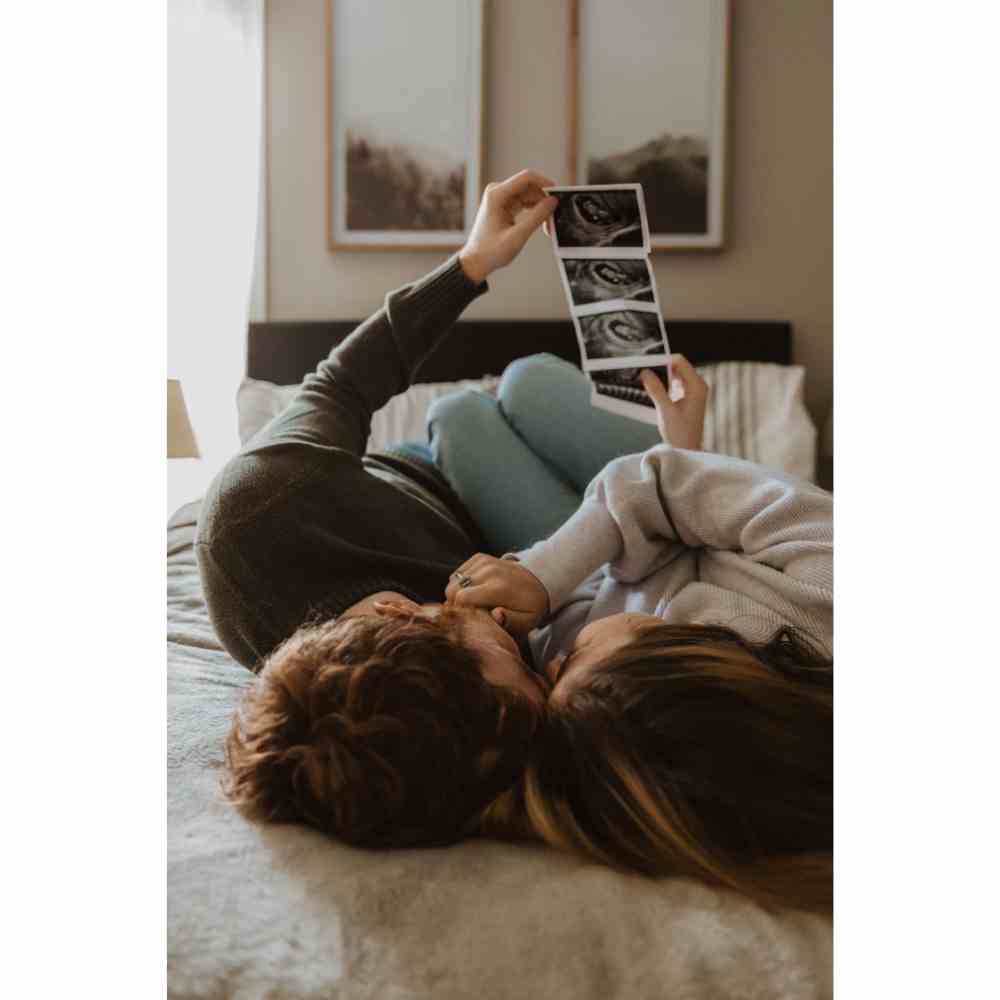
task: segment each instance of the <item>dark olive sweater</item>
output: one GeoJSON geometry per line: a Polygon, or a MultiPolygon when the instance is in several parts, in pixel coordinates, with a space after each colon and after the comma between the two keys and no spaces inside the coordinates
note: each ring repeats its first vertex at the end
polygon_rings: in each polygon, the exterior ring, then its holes
{"type": "Polygon", "coordinates": [[[237,661],[252,668],[308,618],[334,616],[366,595],[382,590],[397,591],[419,601],[441,600],[450,572],[483,545],[476,528],[455,495],[432,468],[389,455],[364,455],[372,414],[410,386],[416,369],[449,331],[465,307],[489,287],[469,282],[455,255],[423,279],[387,294],[384,307],[363,323],[308,376],[291,403],[229,461],[209,487],[199,519],[196,548],[209,613],[222,644],[237,661]]]}

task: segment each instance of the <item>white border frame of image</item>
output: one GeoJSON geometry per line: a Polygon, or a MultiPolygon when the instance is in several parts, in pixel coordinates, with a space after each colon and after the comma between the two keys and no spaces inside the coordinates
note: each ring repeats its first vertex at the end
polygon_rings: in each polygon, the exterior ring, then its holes
{"type": "Polygon", "coordinates": [[[346,224],[346,166],[343,147],[343,132],[337,129],[335,109],[333,60],[336,56],[335,35],[337,0],[328,0],[327,45],[327,150],[332,166],[327,172],[327,184],[334,188],[328,192],[327,203],[330,214],[328,249],[404,248],[459,249],[471,227],[478,209],[482,188],[483,125],[485,24],[485,0],[466,0],[470,8],[470,36],[467,51],[469,62],[467,78],[463,83],[467,96],[468,143],[465,162],[466,170],[464,224],[463,230],[348,230],[346,224]]]}
{"type": "Polygon", "coordinates": [[[669,362],[670,349],[664,320],[658,304],[630,300],[618,299],[582,307],[577,311],[572,312],[571,317],[577,337],[581,360],[581,368],[585,372],[623,368],[651,366],[661,363],[665,363],[672,378],[669,362]],[[584,348],[584,341],[579,319],[587,316],[620,311],[655,313],[658,319],[664,351],[659,354],[648,354],[615,358],[605,358],[591,359],[584,348]]]}
{"type": "Polygon", "coordinates": [[[594,191],[633,191],[637,198],[644,242],[642,247],[580,247],[576,246],[561,247],[558,242],[557,229],[554,219],[550,227],[550,237],[556,257],[568,257],[578,259],[634,259],[648,257],[651,251],[650,237],[642,187],[638,182],[626,184],[557,186],[542,189],[548,195],[556,195],[594,191]]]}
{"type": "MultiPolygon", "coordinates": [[[[715,99],[712,103],[712,120],[710,126],[708,209],[708,232],[704,234],[672,234],[658,236],[651,246],[651,251],[677,249],[722,249],[725,244],[724,218],[726,177],[728,166],[726,146],[726,131],[728,74],[731,26],[730,0],[709,0],[712,4],[712,60],[711,77],[715,85],[715,99]]],[[[576,178],[586,177],[587,153],[577,138],[576,178]]],[[[578,121],[576,133],[579,138],[582,133],[580,122],[584,112],[582,100],[578,95],[576,113],[578,121]]],[[[585,1],[579,0],[580,10],[579,31],[583,31],[585,1]]],[[[584,66],[577,64],[577,74],[584,72],[584,66]]],[[[602,108],[597,113],[607,113],[607,108],[602,108]]]]}
{"type": "MultiPolygon", "coordinates": [[[[645,264],[650,281],[654,302],[659,309],[658,291],[654,272],[649,257],[645,255],[632,258],[608,257],[598,258],[556,255],[556,259],[564,290],[571,314],[578,310],[602,303],[620,300],[600,300],[594,303],[586,303],[582,305],[575,305],[573,298],[572,289],[566,271],[566,263],[573,260],[606,260],[610,261],[627,260],[634,260],[645,264]]],[[[623,300],[642,304],[644,300],[632,299],[623,300]]]]}

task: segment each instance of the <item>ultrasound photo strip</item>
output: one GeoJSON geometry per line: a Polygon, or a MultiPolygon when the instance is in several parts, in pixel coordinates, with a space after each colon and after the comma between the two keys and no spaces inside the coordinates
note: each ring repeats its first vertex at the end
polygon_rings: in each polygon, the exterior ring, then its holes
{"type": "Polygon", "coordinates": [[[549,225],[555,256],[578,340],[582,367],[592,380],[591,403],[596,407],[655,424],[657,413],[638,376],[645,367],[655,371],[668,388],[673,382],[669,356],[670,350],[654,278],[649,261],[649,233],[641,184],[583,186],[545,189],[559,199],[549,225]]]}
{"type": "Polygon", "coordinates": [[[556,196],[559,200],[551,218],[550,232],[556,255],[584,259],[617,259],[642,258],[650,253],[650,238],[641,184],[557,187],[544,189],[546,194],[556,196]]]}

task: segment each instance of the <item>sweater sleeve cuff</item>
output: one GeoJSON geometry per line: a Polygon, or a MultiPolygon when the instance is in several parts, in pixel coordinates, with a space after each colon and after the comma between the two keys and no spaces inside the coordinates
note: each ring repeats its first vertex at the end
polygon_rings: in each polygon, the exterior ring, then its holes
{"type": "Polygon", "coordinates": [[[452,327],[466,307],[490,288],[485,281],[477,284],[469,279],[463,270],[456,253],[418,281],[390,293],[386,299],[386,310],[407,376],[407,386],[412,380],[413,373],[452,327]]]}
{"type": "Polygon", "coordinates": [[[419,313],[437,313],[444,310],[458,314],[475,299],[490,289],[485,280],[477,284],[467,276],[461,266],[457,252],[411,286],[406,297],[407,308],[419,313]]]}
{"type": "Polygon", "coordinates": [[[541,581],[549,596],[550,613],[554,613],[567,603],[574,590],[596,570],[618,557],[623,545],[619,528],[605,506],[598,502],[585,500],[575,514],[551,536],[516,554],[516,558],[541,581]]]}

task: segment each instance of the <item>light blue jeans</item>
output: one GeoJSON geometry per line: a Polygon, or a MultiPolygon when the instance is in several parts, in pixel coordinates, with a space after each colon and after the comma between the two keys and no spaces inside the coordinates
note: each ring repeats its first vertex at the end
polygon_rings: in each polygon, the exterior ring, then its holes
{"type": "Polygon", "coordinates": [[[660,441],[656,427],[591,407],[589,379],[575,366],[547,353],[516,360],[504,372],[496,398],[477,390],[463,390],[434,401],[427,416],[432,459],[480,526],[490,552],[496,555],[524,548],[556,531],[577,510],[586,486],[608,462],[622,455],[645,451],[660,441]]]}

